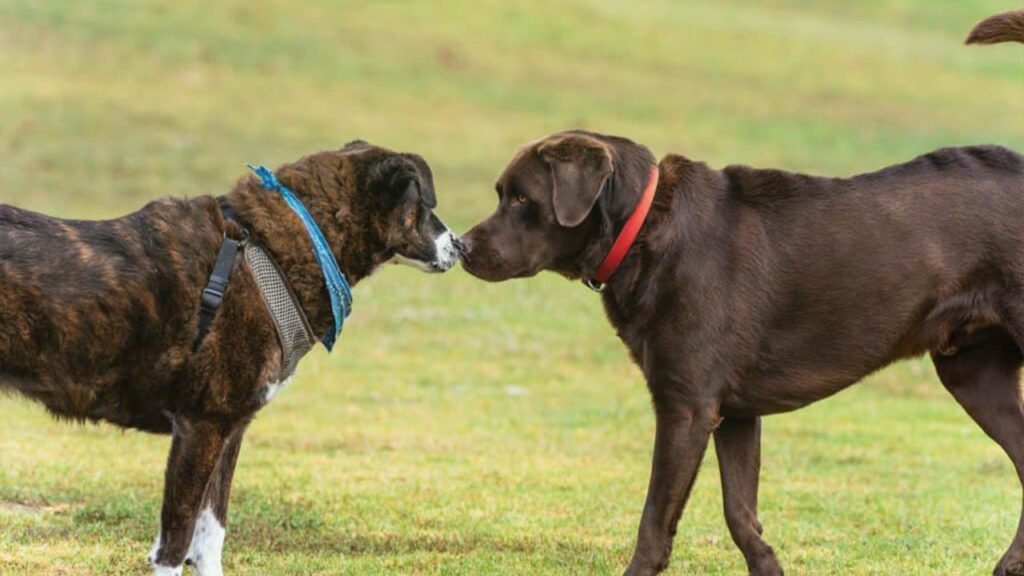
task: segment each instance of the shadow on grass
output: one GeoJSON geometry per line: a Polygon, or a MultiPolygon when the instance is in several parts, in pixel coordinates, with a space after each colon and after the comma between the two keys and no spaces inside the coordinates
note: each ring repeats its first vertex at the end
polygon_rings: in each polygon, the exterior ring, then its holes
{"type": "MultiPolygon", "coordinates": [[[[462,555],[477,551],[512,553],[542,553],[570,558],[593,551],[595,546],[580,540],[543,538],[525,532],[520,536],[499,534],[479,525],[468,524],[460,528],[411,526],[378,529],[361,521],[373,516],[373,511],[361,507],[353,510],[350,518],[330,518],[314,503],[297,504],[275,501],[264,496],[247,493],[240,498],[245,504],[233,509],[228,528],[232,545],[285,553],[297,552],[357,556],[378,556],[423,553],[462,555]],[[360,526],[346,520],[359,520],[360,526]]],[[[384,518],[390,523],[392,517],[384,518]]]]}
{"type": "Polygon", "coordinates": [[[562,540],[526,536],[518,537],[476,532],[471,528],[458,532],[448,530],[440,531],[408,530],[401,532],[386,530],[359,529],[352,531],[324,528],[316,529],[286,528],[262,522],[250,523],[234,521],[229,529],[232,547],[252,547],[262,550],[282,553],[339,554],[350,556],[389,556],[418,553],[463,555],[480,551],[526,554],[541,553],[568,558],[580,558],[588,555],[594,551],[595,546],[582,541],[562,540]]]}

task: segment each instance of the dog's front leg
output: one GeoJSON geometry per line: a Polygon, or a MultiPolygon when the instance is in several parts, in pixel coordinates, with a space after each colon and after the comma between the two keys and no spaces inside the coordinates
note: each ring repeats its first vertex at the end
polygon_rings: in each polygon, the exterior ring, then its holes
{"type": "Polygon", "coordinates": [[[174,576],[182,574],[182,566],[191,543],[198,512],[211,477],[219,461],[230,429],[216,422],[177,415],[174,420],[172,445],[166,470],[164,497],[161,518],[161,531],[150,557],[156,576],[174,576]]]}
{"type": "Polygon", "coordinates": [[[675,531],[698,470],[712,430],[718,419],[717,406],[691,404],[675,398],[655,396],[656,435],[649,488],[639,528],[636,550],[625,576],[647,576],[656,574],[667,567],[675,531]]]}
{"type": "Polygon", "coordinates": [[[761,537],[762,527],[757,518],[758,487],[760,466],[760,418],[726,418],[714,431],[715,447],[718,458],[723,495],[725,517],[732,538],[744,556],[751,576],[781,576],[783,571],[772,549],[761,537]]]}
{"type": "Polygon", "coordinates": [[[234,472],[240,450],[242,439],[248,422],[235,426],[225,443],[220,459],[207,487],[204,499],[196,523],[186,560],[186,564],[194,566],[199,576],[222,576],[222,553],[227,522],[228,504],[234,472]]]}

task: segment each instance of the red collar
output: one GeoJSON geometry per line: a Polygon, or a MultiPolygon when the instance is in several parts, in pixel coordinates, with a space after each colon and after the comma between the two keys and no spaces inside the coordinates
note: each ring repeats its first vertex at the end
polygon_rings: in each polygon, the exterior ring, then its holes
{"type": "Polygon", "coordinates": [[[596,271],[592,279],[585,281],[588,286],[599,291],[617,269],[634,242],[643,224],[653,202],[659,178],[659,170],[656,164],[651,170],[648,183],[638,204],[626,222],[605,258],[596,271]]]}

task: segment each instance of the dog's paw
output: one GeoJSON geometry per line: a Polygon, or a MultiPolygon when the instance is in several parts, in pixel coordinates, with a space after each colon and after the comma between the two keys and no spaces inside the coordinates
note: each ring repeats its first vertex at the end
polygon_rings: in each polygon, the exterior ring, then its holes
{"type": "Polygon", "coordinates": [[[157,564],[153,564],[153,576],[182,576],[183,572],[183,566],[172,567],[157,564]]]}
{"type": "Polygon", "coordinates": [[[153,576],[182,576],[184,567],[180,566],[175,567],[158,564],[157,560],[159,556],[161,535],[159,532],[147,557],[147,559],[153,570],[153,576]]]}
{"type": "Polygon", "coordinates": [[[158,533],[148,555],[147,554],[147,559],[151,566],[155,566],[158,554],[160,547],[160,543],[161,535],[162,534],[158,533]]]}

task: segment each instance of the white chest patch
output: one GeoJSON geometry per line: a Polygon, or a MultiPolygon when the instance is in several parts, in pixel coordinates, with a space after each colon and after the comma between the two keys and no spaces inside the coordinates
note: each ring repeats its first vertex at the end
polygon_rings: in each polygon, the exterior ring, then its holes
{"type": "Polygon", "coordinates": [[[199,576],[222,576],[222,569],[221,564],[225,530],[218,521],[211,508],[204,508],[196,522],[192,539],[186,561],[194,566],[199,576]]]}
{"type": "Polygon", "coordinates": [[[291,382],[292,378],[290,377],[282,382],[273,382],[267,384],[264,393],[264,398],[263,403],[267,404],[285,387],[291,382]]]}

